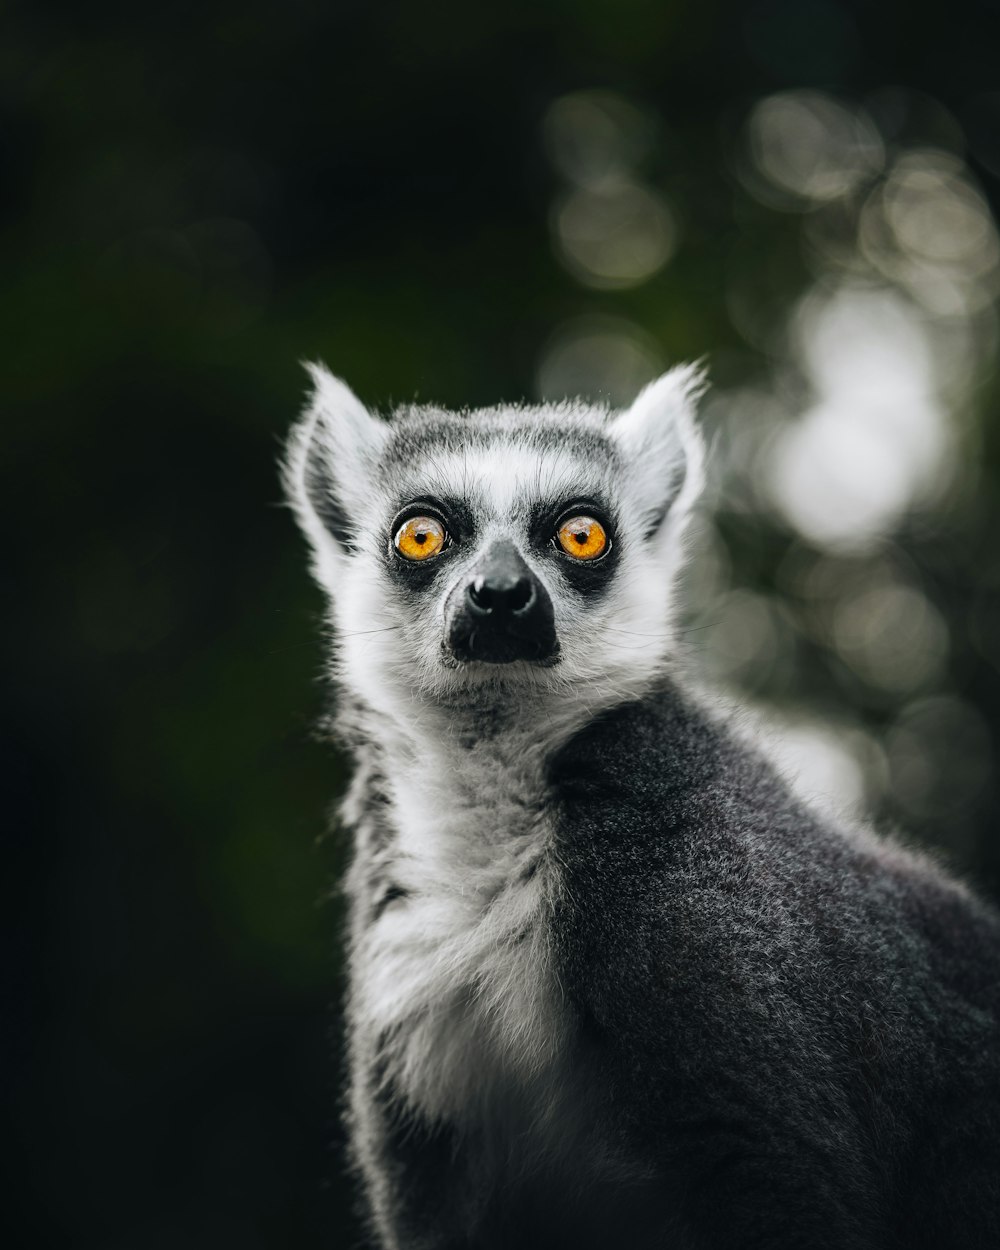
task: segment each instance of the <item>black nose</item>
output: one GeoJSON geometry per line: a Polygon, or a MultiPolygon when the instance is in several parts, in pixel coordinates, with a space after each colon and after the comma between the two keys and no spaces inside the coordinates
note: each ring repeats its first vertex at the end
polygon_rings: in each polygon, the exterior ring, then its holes
{"type": "Polygon", "coordinates": [[[480,574],[468,585],[467,594],[473,613],[485,616],[492,615],[497,618],[507,615],[514,616],[530,612],[536,596],[534,582],[530,575],[514,574],[502,570],[487,574],[480,574]]]}
{"type": "Polygon", "coordinates": [[[501,539],[484,556],[465,585],[456,587],[449,606],[447,647],[456,659],[502,665],[517,660],[553,663],[559,651],[555,628],[552,602],[544,586],[511,542],[501,539]]]}

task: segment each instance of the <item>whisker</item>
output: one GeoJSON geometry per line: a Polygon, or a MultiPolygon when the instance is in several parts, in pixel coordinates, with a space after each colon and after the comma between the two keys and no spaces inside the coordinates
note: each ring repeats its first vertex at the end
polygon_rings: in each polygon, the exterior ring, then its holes
{"type": "Polygon", "coordinates": [[[367,635],[381,634],[387,632],[393,632],[401,629],[402,625],[392,625],[370,630],[348,631],[350,632],[337,631],[336,636],[343,638],[349,638],[367,635]]]}
{"type": "Polygon", "coordinates": [[[673,636],[672,632],[667,631],[652,633],[641,631],[630,630],[620,627],[608,625],[606,627],[609,631],[635,637],[647,638],[657,640],[667,640],[673,636]]]}
{"type": "Polygon", "coordinates": [[[678,635],[687,635],[693,633],[700,632],[717,626],[722,623],[723,618],[719,618],[696,626],[687,627],[683,629],[676,631],[678,635]]]}

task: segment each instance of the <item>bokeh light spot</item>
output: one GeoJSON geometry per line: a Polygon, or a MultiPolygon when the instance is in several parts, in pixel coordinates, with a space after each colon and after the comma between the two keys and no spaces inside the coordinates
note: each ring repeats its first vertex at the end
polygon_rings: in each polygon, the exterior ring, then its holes
{"type": "Polygon", "coordinates": [[[581,317],[567,322],[556,330],[545,349],[538,370],[536,389],[541,400],[552,400],[580,396],[603,400],[614,406],[623,406],[631,401],[642,387],[662,371],[663,360],[655,341],[637,326],[622,318],[581,317]]]}
{"type": "MultiPolygon", "coordinates": [[[[878,174],[884,161],[884,148],[877,129],[863,110],[846,107],[823,93],[808,91],[790,91],[766,97],[755,106],[748,121],[748,139],[753,162],[760,175],[777,191],[808,202],[825,202],[851,192],[859,183],[878,174]]],[[[759,186],[754,182],[748,188],[754,194],[759,186]]]]}
{"type": "Polygon", "coordinates": [[[584,285],[599,289],[620,289],[638,285],[651,277],[669,261],[675,251],[677,231],[673,216],[664,198],[656,192],[633,183],[620,183],[598,189],[581,189],[571,192],[557,205],[554,215],[554,233],[560,258],[573,275],[584,285]]]}

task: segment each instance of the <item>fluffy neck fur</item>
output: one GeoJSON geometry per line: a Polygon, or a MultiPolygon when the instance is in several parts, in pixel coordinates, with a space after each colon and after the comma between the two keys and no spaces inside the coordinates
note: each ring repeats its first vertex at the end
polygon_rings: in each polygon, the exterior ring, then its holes
{"type": "Polygon", "coordinates": [[[552,969],[548,918],[561,884],[552,854],[546,771],[548,760],[595,711],[620,700],[623,691],[596,690],[589,698],[549,692],[526,701],[517,697],[465,700],[448,705],[411,702],[378,710],[357,701],[342,719],[358,754],[359,770],[344,813],[357,832],[356,862],[349,884],[353,911],[352,1008],[363,1045],[377,1049],[385,1076],[412,1107],[432,1117],[461,1118],[466,1124],[520,1092],[521,1098],[557,1064],[565,1032],[562,1001],[552,969]]]}

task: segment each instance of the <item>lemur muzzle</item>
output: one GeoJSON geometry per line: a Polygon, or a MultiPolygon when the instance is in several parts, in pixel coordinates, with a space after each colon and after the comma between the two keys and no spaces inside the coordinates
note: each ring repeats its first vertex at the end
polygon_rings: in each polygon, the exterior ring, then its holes
{"type": "Polygon", "coordinates": [[[448,641],[452,653],[459,659],[497,664],[518,660],[551,661],[558,651],[552,603],[547,590],[510,541],[500,541],[487,551],[464,586],[456,588],[448,641]]]}

